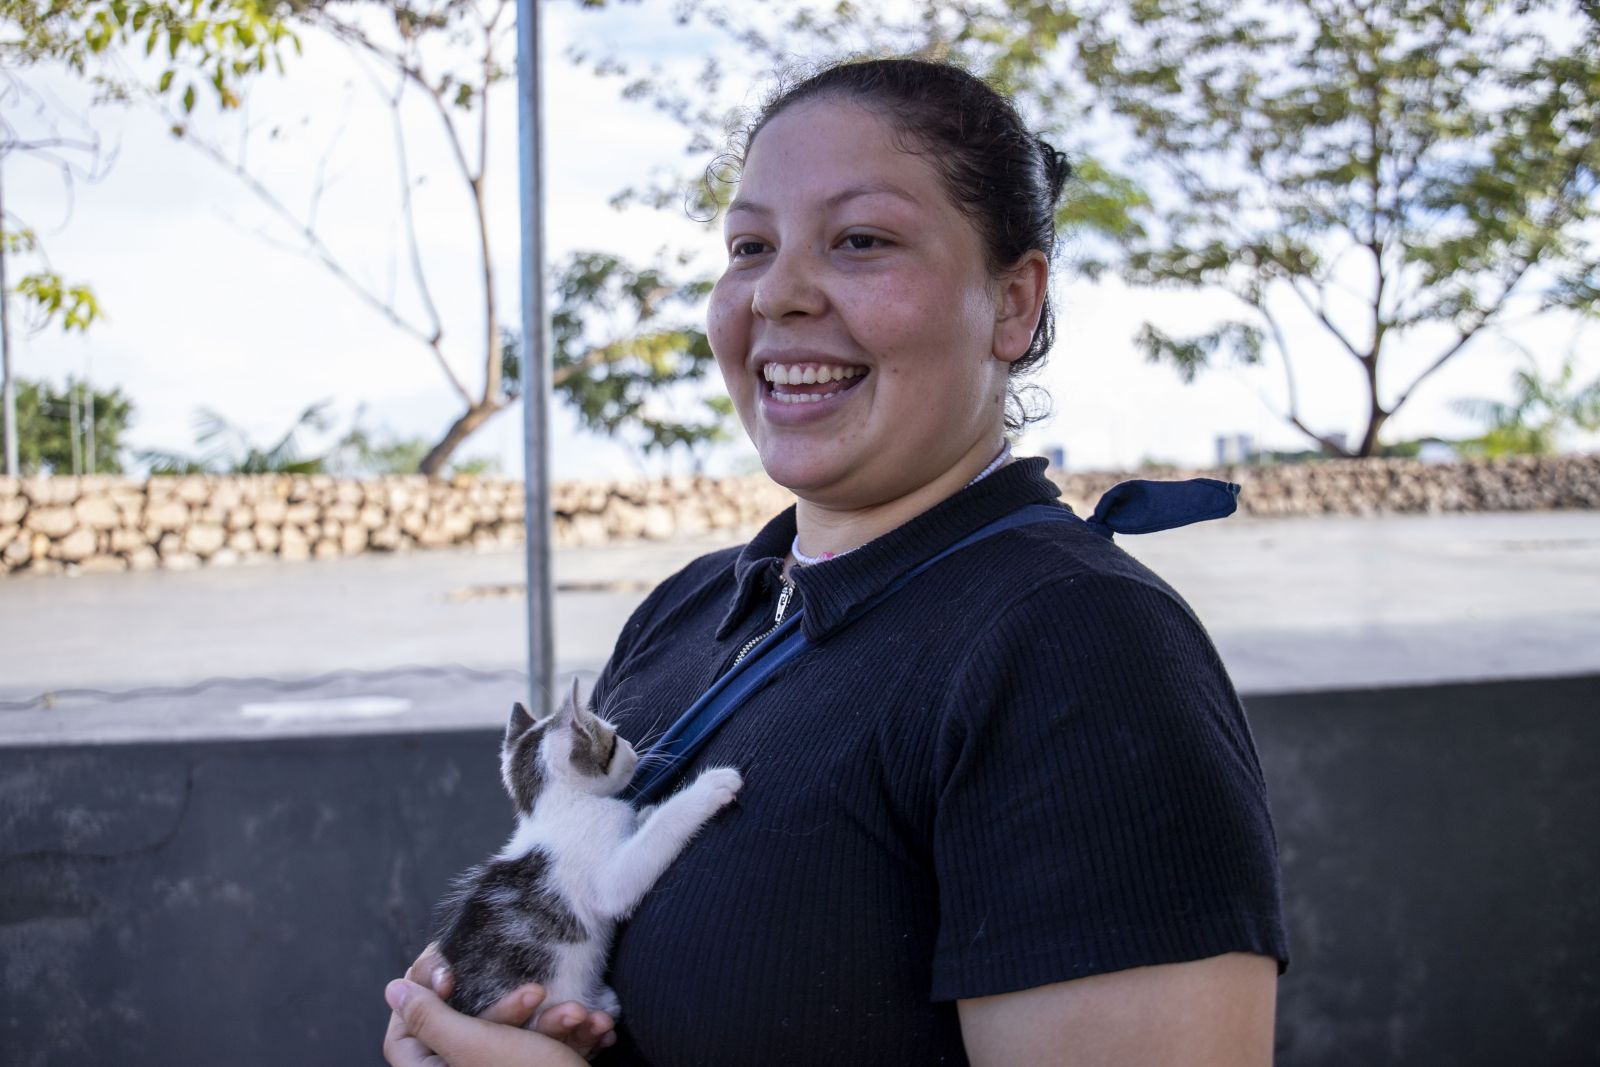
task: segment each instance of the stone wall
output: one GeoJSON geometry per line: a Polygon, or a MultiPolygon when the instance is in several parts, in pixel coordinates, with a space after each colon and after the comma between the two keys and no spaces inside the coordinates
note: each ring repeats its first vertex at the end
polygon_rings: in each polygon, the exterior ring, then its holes
{"type": "Polygon", "coordinates": [[[1148,472],[1055,474],[1065,499],[1080,515],[1088,515],[1101,494],[1116,482],[1132,477],[1173,480],[1195,477],[1213,477],[1242,484],[1239,514],[1263,517],[1579,509],[1600,509],[1600,458],[1600,454],[1524,457],[1439,464],[1400,459],[1350,460],[1193,470],[1162,469],[1148,472]]]}
{"type": "MultiPolygon", "coordinates": [[[[361,482],[318,476],[157,477],[144,482],[107,477],[0,479],[0,574],[194,567],[273,559],[294,560],[449,546],[503,547],[522,540],[522,483],[464,478],[449,482],[402,476],[361,482]]],[[[1435,465],[1401,460],[1352,461],[1129,474],[1056,474],[1067,502],[1084,515],[1107,487],[1126,477],[1179,478],[1204,475],[1242,483],[1241,514],[1267,516],[1600,508],[1600,454],[1435,465]]],[[[594,545],[611,541],[748,531],[790,503],[793,497],[760,475],[718,479],[684,478],[606,484],[564,483],[553,486],[554,534],[557,546],[594,545]]]]}
{"type": "MultiPolygon", "coordinates": [[[[386,552],[450,546],[491,547],[515,544],[523,539],[523,488],[520,482],[463,478],[448,482],[412,476],[360,482],[324,476],[157,477],[141,482],[103,476],[0,480],[0,574],[191,568],[269,560],[326,559],[372,551],[386,552]]],[[[762,477],[717,480],[684,478],[598,485],[567,483],[553,486],[554,537],[559,546],[752,528],[793,501],[789,495],[762,477]]]]}

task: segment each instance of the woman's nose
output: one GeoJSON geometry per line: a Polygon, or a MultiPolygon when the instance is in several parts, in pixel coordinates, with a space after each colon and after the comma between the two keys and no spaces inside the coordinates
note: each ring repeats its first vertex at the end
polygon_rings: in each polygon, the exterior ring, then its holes
{"type": "Polygon", "coordinates": [[[817,277],[818,264],[808,250],[791,248],[776,251],[754,288],[752,305],[754,313],[760,317],[775,321],[791,315],[819,315],[825,309],[827,300],[817,277]]]}

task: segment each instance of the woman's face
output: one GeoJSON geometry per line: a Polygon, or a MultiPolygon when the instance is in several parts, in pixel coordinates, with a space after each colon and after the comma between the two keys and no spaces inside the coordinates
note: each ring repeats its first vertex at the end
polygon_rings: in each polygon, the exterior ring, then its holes
{"type": "Polygon", "coordinates": [[[708,317],[709,338],[736,409],[770,477],[808,501],[834,507],[861,507],[893,500],[928,484],[976,452],[986,462],[1001,445],[1007,364],[1022,353],[997,342],[1002,288],[990,275],[980,234],[952,202],[937,171],[923,156],[898,148],[893,127],[871,111],[847,101],[818,100],[796,105],[773,118],[755,138],[725,224],[729,265],[712,293],[708,317]]]}

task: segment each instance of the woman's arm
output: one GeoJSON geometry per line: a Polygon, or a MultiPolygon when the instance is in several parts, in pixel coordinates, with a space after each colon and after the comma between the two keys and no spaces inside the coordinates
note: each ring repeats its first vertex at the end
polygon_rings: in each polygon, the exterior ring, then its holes
{"type": "Polygon", "coordinates": [[[966,1051],[973,1067],[1124,1067],[1133,1063],[1146,1067],[1268,1067],[1272,1062],[1277,960],[1240,952],[1196,961],[1143,967],[1082,978],[1001,995],[958,1001],[958,1009],[966,1051]]]}

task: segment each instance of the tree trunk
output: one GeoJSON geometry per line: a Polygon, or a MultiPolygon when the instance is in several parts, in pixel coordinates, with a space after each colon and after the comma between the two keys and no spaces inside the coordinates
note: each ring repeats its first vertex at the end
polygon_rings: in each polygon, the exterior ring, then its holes
{"type": "MultiPolygon", "coordinates": [[[[1366,382],[1369,394],[1369,421],[1361,443],[1353,453],[1356,458],[1369,458],[1377,452],[1379,431],[1393,411],[1386,411],[1382,408],[1379,397],[1378,380],[1378,368],[1379,350],[1375,342],[1372,352],[1362,360],[1366,374],[1366,382]]],[[[1380,332],[1378,342],[1382,343],[1380,332]]]]}
{"type": "Polygon", "coordinates": [[[441,440],[432,448],[419,465],[420,473],[432,477],[438,477],[441,471],[457,449],[471,434],[483,426],[496,414],[507,406],[504,401],[480,401],[467,409],[452,425],[441,440]]]}
{"type": "Polygon", "coordinates": [[[1379,432],[1392,412],[1383,411],[1374,401],[1371,409],[1368,426],[1360,446],[1354,451],[1354,456],[1360,458],[1369,458],[1377,452],[1379,432]]]}

